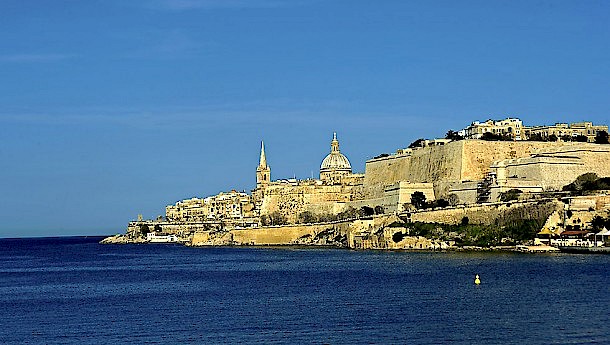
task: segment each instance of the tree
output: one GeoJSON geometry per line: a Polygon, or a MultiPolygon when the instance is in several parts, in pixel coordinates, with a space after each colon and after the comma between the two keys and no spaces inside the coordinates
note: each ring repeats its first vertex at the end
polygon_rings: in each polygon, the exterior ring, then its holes
{"type": "Polygon", "coordinates": [[[500,201],[505,202],[507,202],[520,199],[519,198],[520,194],[522,194],[522,191],[518,189],[512,189],[508,191],[500,194],[500,201]]]}
{"type": "Polygon", "coordinates": [[[405,236],[407,235],[402,232],[397,232],[393,234],[392,239],[395,243],[397,243],[403,240],[405,236]]]}
{"type": "Polygon", "coordinates": [[[586,173],[577,177],[574,182],[567,185],[562,188],[563,191],[580,192],[595,189],[597,180],[598,180],[598,175],[594,173],[586,173]]]}
{"type": "Polygon", "coordinates": [[[426,204],[426,197],[423,192],[419,191],[417,191],[411,194],[411,204],[412,204],[418,209],[425,208],[426,204]]]}
{"type": "Polygon", "coordinates": [[[533,133],[529,135],[528,141],[548,141],[547,138],[543,137],[540,133],[533,133]]]}
{"type": "Polygon", "coordinates": [[[266,215],[262,215],[260,218],[262,227],[263,226],[267,226],[271,225],[271,223],[270,218],[266,215]]]}
{"type": "Polygon", "coordinates": [[[510,137],[502,135],[503,134],[495,134],[490,132],[486,132],[481,136],[481,140],[492,141],[506,141],[511,140],[510,137]]]}
{"type": "Polygon", "coordinates": [[[460,200],[458,196],[456,194],[452,193],[453,194],[448,195],[447,200],[450,206],[455,206],[459,204],[460,200]]]}
{"type": "Polygon", "coordinates": [[[415,148],[422,147],[422,145],[425,140],[426,139],[420,138],[416,140],[409,145],[408,148],[415,148]]]}
{"type": "Polygon", "coordinates": [[[298,217],[300,223],[315,223],[319,220],[318,219],[314,213],[310,211],[303,211],[305,212],[301,212],[298,217]]]}
{"type": "Polygon", "coordinates": [[[591,224],[594,230],[598,231],[604,227],[605,222],[604,218],[598,215],[592,218],[591,224]]]}
{"type": "Polygon", "coordinates": [[[554,142],[558,141],[558,137],[554,134],[553,134],[548,137],[548,141],[553,142],[554,142]]]}
{"type": "Polygon", "coordinates": [[[360,209],[360,214],[364,217],[366,217],[374,215],[375,212],[373,208],[366,206],[362,206],[360,209]]]}
{"type": "Polygon", "coordinates": [[[287,218],[278,211],[275,211],[270,214],[269,213],[270,225],[283,225],[288,223],[288,222],[287,218]]]}
{"type": "Polygon", "coordinates": [[[150,229],[148,225],[146,224],[140,224],[139,229],[142,236],[146,237],[146,236],[150,231],[150,229]]]}
{"type": "Polygon", "coordinates": [[[377,159],[382,158],[389,157],[390,155],[386,153],[383,153],[377,156],[373,157],[373,159],[377,159]]]}
{"type": "Polygon", "coordinates": [[[444,208],[448,206],[449,206],[449,202],[446,200],[442,198],[440,199],[438,199],[432,202],[431,203],[431,207],[437,207],[444,208]]]}
{"type": "Polygon", "coordinates": [[[350,206],[346,209],[338,214],[337,217],[338,220],[342,220],[353,219],[358,218],[359,211],[354,208],[350,206]]]}
{"type": "Polygon", "coordinates": [[[384,214],[384,209],[383,207],[378,205],[379,206],[375,206],[374,210],[375,214],[384,214]]]}
{"type": "Polygon", "coordinates": [[[464,139],[459,133],[452,130],[449,130],[446,134],[445,139],[450,139],[448,140],[456,141],[464,139]]]}
{"type": "Polygon", "coordinates": [[[609,144],[609,136],[608,132],[601,130],[603,131],[598,131],[595,138],[595,143],[598,144],[609,144]]]}
{"type": "Polygon", "coordinates": [[[578,135],[575,137],[575,141],[578,142],[588,142],[588,137],[584,135],[578,135]]]}
{"type": "Polygon", "coordinates": [[[467,226],[469,223],[469,218],[466,216],[464,216],[461,221],[461,225],[463,226],[467,226]]]}

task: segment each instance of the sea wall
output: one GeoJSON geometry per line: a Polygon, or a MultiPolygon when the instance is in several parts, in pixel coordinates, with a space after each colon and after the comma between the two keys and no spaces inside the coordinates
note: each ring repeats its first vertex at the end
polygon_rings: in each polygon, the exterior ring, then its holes
{"type": "Polygon", "coordinates": [[[298,239],[308,235],[310,236],[314,236],[319,232],[329,227],[329,225],[295,225],[293,226],[287,226],[265,227],[257,229],[248,229],[232,230],[233,242],[238,245],[282,245],[295,243],[298,239]]]}
{"type": "Polygon", "coordinates": [[[331,233],[335,236],[340,235],[346,235],[350,227],[350,222],[333,222],[331,223],[309,224],[274,226],[246,229],[236,229],[225,232],[199,232],[194,234],[191,245],[195,246],[216,245],[279,245],[302,244],[331,244],[326,242],[327,238],[320,238],[319,234],[326,233],[331,233]]]}

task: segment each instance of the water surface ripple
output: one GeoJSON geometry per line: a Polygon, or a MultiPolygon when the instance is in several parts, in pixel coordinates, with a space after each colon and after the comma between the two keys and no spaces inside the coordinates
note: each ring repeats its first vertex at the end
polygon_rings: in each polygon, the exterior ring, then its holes
{"type": "Polygon", "coordinates": [[[537,255],[498,253],[430,253],[359,251],[309,248],[190,248],[172,245],[99,245],[96,238],[56,238],[52,239],[0,239],[0,344],[38,343],[42,344],[181,343],[350,344],[354,343],[429,344],[559,344],[610,343],[610,294],[609,255],[577,255],[559,254],[537,255]],[[476,273],[483,279],[480,287],[472,284],[476,273]]]}

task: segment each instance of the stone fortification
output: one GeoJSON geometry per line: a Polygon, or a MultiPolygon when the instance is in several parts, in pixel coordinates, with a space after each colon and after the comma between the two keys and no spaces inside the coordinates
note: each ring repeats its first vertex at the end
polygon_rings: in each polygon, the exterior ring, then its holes
{"type": "Polygon", "coordinates": [[[364,185],[365,195],[366,198],[377,198],[384,197],[384,193],[387,186],[395,184],[399,182],[424,183],[432,183],[436,181],[460,180],[461,168],[462,142],[452,142],[445,145],[433,146],[426,147],[414,150],[408,153],[399,154],[370,160],[366,162],[364,185]]]}
{"type": "Polygon", "coordinates": [[[335,245],[340,244],[336,238],[345,238],[351,226],[351,222],[335,222],[331,223],[302,225],[294,225],[274,226],[249,229],[236,229],[225,232],[218,232],[202,231],[194,234],[191,244],[193,246],[222,245],[292,245],[298,244],[319,245],[335,245]]]}
{"type": "MultiPolygon", "coordinates": [[[[610,176],[610,154],[608,146],[573,142],[499,141],[461,140],[439,145],[425,147],[398,154],[367,161],[363,188],[366,199],[384,198],[388,196],[386,192],[388,187],[401,181],[413,183],[433,183],[435,198],[446,198],[450,193],[464,191],[461,202],[475,202],[476,195],[465,196],[469,194],[476,194],[477,182],[484,180],[491,171],[492,164],[503,160],[507,166],[516,169],[521,166],[523,176],[532,176],[526,180],[538,182],[532,187],[540,187],[536,191],[558,188],[572,181],[580,174],[587,172],[596,172],[601,176],[610,176]],[[563,164],[567,169],[559,168],[545,163],[545,157],[552,157],[556,164],[563,164]],[[578,167],[573,164],[576,155],[578,160],[578,167]]],[[[520,173],[507,172],[511,177],[520,173]]],[[[524,186],[532,186],[532,183],[524,183],[524,186]]]]}
{"type": "Polygon", "coordinates": [[[492,171],[496,173],[497,184],[501,192],[514,188],[523,190],[527,190],[527,186],[536,185],[543,190],[560,190],[564,186],[572,182],[579,176],[586,173],[595,173],[601,177],[610,176],[610,145],[582,144],[571,143],[542,150],[530,157],[524,158],[504,160],[492,164],[492,171]]]}
{"type": "Polygon", "coordinates": [[[307,211],[317,214],[337,214],[343,211],[354,198],[361,193],[361,185],[350,185],[342,184],[330,185],[322,183],[318,180],[304,180],[306,181],[284,182],[275,182],[265,187],[261,201],[260,212],[261,216],[269,215],[275,212],[279,212],[283,216],[290,222],[295,222],[300,214],[307,211]]]}
{"type": "Polygon", "coordinates": [[[554,210],[563,211],[564,205],[562,202],[555,200],[552,201],[528,201],[509,203],[499,203],[483,205],[474,205],[467,207],[459,207],[435,210],[430,210],[411,213],[404,213],[404,216],[413,222],[438,223],[456,225],[461,223],[466,216],[470,224],[492,224],[497,220],[510,212],[515,212],[520,209],[524,220],[531,216],[535,216],[534,213],[543,212],[546,219],[554,210]]]}
{"type": "MultiPolygon", "coordinates": [[[[462,144],[461,167],[461,173],[460,180],[465,181],[483,180],[490,171],[490,167],[495,161],[529,157],[533,154],[565,145],[567,143],[553,142],[519,141],[494,141],[472,140],[466,140],[457,142],[462,144]]],[[[571,144],[581,144],[579,143],[568,143],[571,144]]]]}

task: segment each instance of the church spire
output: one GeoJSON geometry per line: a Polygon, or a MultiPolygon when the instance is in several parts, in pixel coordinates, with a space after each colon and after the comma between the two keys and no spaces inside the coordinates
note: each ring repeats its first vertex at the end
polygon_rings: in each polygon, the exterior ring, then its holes
{"type": "Polygon", "coordinates": [[[333,135],[333,139],[331,142],[331,153],[334,152],[339,152],[339,142],[337,139],[336,132],[334,132],[333,135]]]}
{"type": "Polygon", "coordinates": [[[264,168],[268,168],[268,167],[265,154],[264,145],[264,141],[261,141],[261,149],[259,163],[259,167],[264,168]]]}
{"type": "Polygon", "coordinates": [[[257,188],[267,185],[270,181],[270,169],[267,163],[264,147],[264,142],[261,142],[261,148],[260,155],[259,164],[256,170],[256,176],[257,188]]]}

